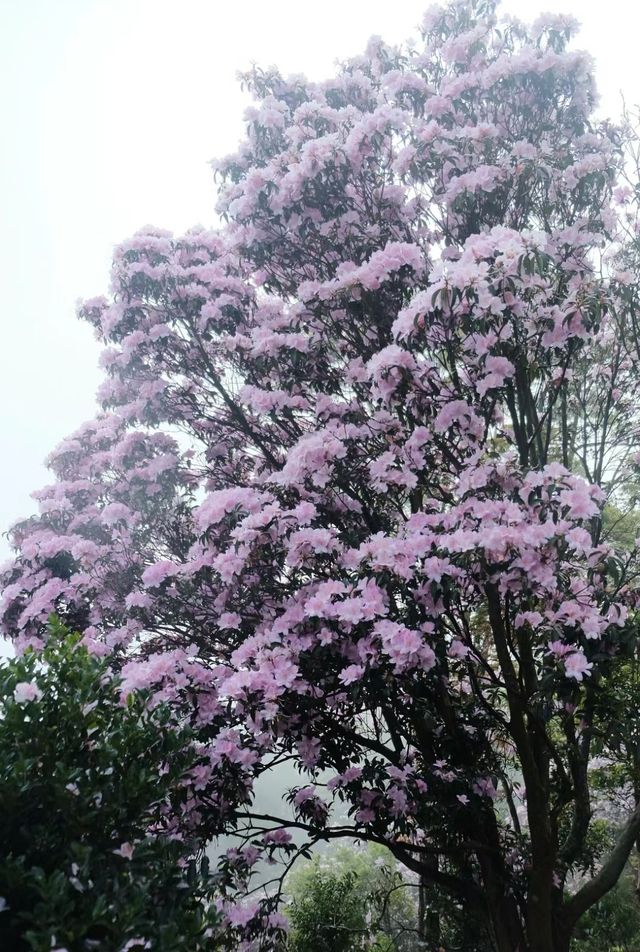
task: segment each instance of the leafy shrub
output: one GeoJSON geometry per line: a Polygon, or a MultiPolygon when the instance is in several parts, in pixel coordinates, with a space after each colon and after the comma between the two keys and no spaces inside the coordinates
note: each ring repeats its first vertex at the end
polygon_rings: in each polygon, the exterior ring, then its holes
{"type": "Polygon", "coordinates": [[[345,949],[371,949],[377,952],[404,952],[414,948],[417,931],[417,885],[402,877],[392,856],[385,847],[369,843],[365,848],[352,846],[335,848],[328,852],[315,854],[311,861],[298,867],[287,879],[287,890],[292,899],[288,914],[293,924],[292,947],[296,952],[313,952],[317,946],[304,944],[300,933],[318,934],[330,927],[346,944],[345,949]],[[343,899],[342,903],[334,902],[341,894],[343,899]],[[300,921],[304,919],[304,930],[300,930],[300,921]],[[346,921],[342,915],[343,910],[347,912],[346,921]]]}
{"type": "Polygon", "coordinates": [[[290,940],[290,952],[325,952],[330,949],[334,952],[351,952],[364,948],[363,941],[368,931],[366,926],[364,904],[356,889],[356,878],[354,873],[348,872],[340,874],[315,867],[305,883],[305,891],[294,898],[289,910],[289,915],[293,928],[290,940]]]}
{"type": "Polygon", "coordinates": [[[210,934],[216,918],[206,858],[195,859],[197,845],[172,835],[172,825],[185,797],[185,779],[195,760],[189,731],[173,723],[166,706],[149,707],[143,693],[132,693],[123,704],[118,679],[110,672],[105,661],[92,655],[57,621],[52,621],[50,642],[41,654],[30,650],[21,657],[2,662],[0,672],[0,949],[36,952],[95,950],[110,951],[149,948],[163,952],[184,952],[214,947],[210,934]]]}
{"type": "Polygon", "coordinates": [[[640,904],[635,893],[632,873],[628,870],[621,878],[613,889],[601,899],[599,903],[587,912],[580,924],[578,936],[572,944],[572,952],[640,952],[640,904]]]}

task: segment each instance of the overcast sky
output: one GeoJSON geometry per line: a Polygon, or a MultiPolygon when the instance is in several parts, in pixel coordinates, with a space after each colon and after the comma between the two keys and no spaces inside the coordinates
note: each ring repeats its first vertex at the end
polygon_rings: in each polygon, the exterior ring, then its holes
{"type": "MultiPolygon", "coordinates": [[[[396,43],[412,34],[427,4],[424,0],[324,0],[318,4],[273,0],[0,0],[0,108],[2,120],[0,266],[2,302],[0,309],[0,532],[35,507],[28,494],[49,480],[42,459],[67,434],[95,412],[98,346],[87,327],[73,317],[76,299],[106,292],[112,246],[148,222],[180,232],[196,223],[213,224],[214,188],[208,160],[232,151],[241,134],[244,103],[235,75],[253,61],[320,78],[331,74],[334,60],[361,52],[372,33],[396,43]]],[[[584,24],[578,45],[594,53],[603,110],[617,116],[622,92],[630,105],[640,100],[637,52],[640,12],[630,0],[505,0],[502,8],[528,19],[550,8],[572,13],[584,24]]],[[[7,552],[5,540],[0,538],[0,560],[7,552]]]]}

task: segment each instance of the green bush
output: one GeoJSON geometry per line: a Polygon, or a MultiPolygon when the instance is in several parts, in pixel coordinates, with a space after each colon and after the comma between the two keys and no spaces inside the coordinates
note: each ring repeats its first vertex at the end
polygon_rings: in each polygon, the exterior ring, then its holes
{"type": "Polygon", "coordinates": [[[197,858],[196,845],[171,836],[170,821],[185,794],[183,779],[196,760],[188,730],[173,725],[166,707],[149,707],[142,693],[130,694],[126,704],[121,703],[119,685],[104,661],[93,656],[57,622],[52,621],[50,641],[42,653],[31,652],[0,664],[0,948],[4,950],[46,952],[54,950],[112,952],[150,947],[155,952],[183,952],[213,948],[209,932],[216,919],[207,860],[197,858]]]}
{"type": "Polygon", "coordinates": [[[580,921],[578,933],[571,946],[571,952],[640,952],[640,906],[635,891],[632,871],[628,869],[613,889],[595,906],[590,909],[580,921]]]}
{"type": "Polygon", "coordinates": [[[356,876],[350,872],[340,874],[315,868],[306,881],[304,892],[294,897],[289,910],[289,917],[293,927],[289,942],[291,952],[351,952],[365,948],[363,942],[367,931],[364,904],[356,889],[356,876]]]}
{"type": "Polygon", "coordinates": [[[403,879],[390,852],[382,846],[368,844],[366,848],[352,846],[335,848],[328,852],[316,854],[311,861],[301,865],[287,878],[287,891],[291,898],[287,913],[293,927],[290,942],[291,952],[315,952],[321,948],[348,952],[365,949],[374,952],[401,952],[414,946],[417,922],[416,889],[403,879]],[[322,937],[329,944],[322,946],[316,937],[322,937]]]}

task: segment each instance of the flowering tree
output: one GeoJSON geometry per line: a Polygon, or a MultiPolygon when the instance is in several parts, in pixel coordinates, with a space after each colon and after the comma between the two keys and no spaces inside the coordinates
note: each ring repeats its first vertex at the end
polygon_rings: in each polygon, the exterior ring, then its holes
{"type": "MultiPolygon", "coordinates": [[[[590,57],[567,48],[574,24],[564,17],[545,17],[528,29],[516,21],[498,22],[493,2],[467,0],[427,13],[417,45],[394,49],[377,39],[324,84],[256,69],[244,78],[257,100],[247,115],[247,136],[236,154],[219,163],[221,228],[178,237],[147,227],[115,252],[112,296],[85,302],[80,312],[106,343],[101,415],[59,446],[49,461],[57,482],[37,494],[41,514],[13,528],[16,559],[4,572],[3,628],[23,646],[42,639],[44,621],[53,609],[97,652],[109,652],[128,685],[152,688],[159,699],[187,705],[209,751],[201,782],[209,815],[239,837],[226,862],[245,872],[263,851],[296,857],[293,828],[316,840],[355,835],[385,844],[426,886],[484,920],[498,952],[566,952],[575,923],[616,883],[640,830],[635,543],[627,541],[638,450],[637,174],[629,131],[596,120],[590,57]],[[619,787],[633,791],[615,846],[594,863],[586,859],[594,810],[589,769],[594,757],[619,787]],[[250,795],[254,778],[286,759],[298,765],[305,782],[290,793],[294,818],[257,814],[250,795]],[[610,702],[619,675],[630,688],[627,709],[610,702]]],[[[228,909],[232,922],[250,924],[259,911],[248,905],[228,909]]]]}

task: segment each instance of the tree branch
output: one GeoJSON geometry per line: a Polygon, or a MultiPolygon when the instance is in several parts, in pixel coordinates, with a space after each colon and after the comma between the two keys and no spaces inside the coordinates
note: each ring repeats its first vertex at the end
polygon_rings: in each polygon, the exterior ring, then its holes
{"type": "Polygon", "coordinates": [[[616,844],[608,856],[598,873],[589,881],[570,899],[564,905],[564,916],[570,925],[574,925],[587,910],[601,899],[617,882],[625,866],[640,830],[640,807],[638,807],[630,817],[621,832],[616,844]]]}

